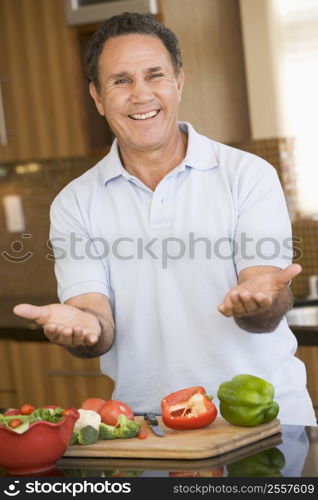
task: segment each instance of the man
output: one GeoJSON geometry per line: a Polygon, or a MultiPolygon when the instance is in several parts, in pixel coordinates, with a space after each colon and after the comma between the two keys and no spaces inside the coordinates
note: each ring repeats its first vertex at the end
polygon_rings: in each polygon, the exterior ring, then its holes
{"type": "Polygon", "coordinates": [[[290,264],[290,224],[283,195],[275,170],[261,159],[215,142],[197,133],[189,124],[176,122],[184,80],[180,50],[175,35],[151,16],[125,13],[105,22],[91,40],[86,59],[90,92],[100,114],[105,116],[116,138],[108,155],[94,167],[64,188],[51,206],[51,241],[55,250],[59,298],[61,303],[40,307],[24,304],[14,307],[15,314],[37,321],[42,326],[48,339],[80,357],[101,357],[101,370],[115,381],[114,399],[123,400],[136,411],[160,411],[161,397],[187,386],[202,385],[215,397],[219,384],[240,373],[251,373],[274,383],[282,423],[315,425],[315,417],[307,391],[304,365],[293,355],[298,345],[283,316],[291,305],[290,281],[302,270],[298,264],[290,264]]]}

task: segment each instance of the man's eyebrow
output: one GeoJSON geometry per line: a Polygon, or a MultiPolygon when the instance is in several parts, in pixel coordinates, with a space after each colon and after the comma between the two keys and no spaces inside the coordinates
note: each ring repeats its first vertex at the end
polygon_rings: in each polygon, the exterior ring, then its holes
{"type": "Polygon", "coordinates": [[[122,72],[114,74],[111,74],[108,79],[109,80],[114,80],[129,76],[129,73],[125,71],[122,72]]]}
{"type": "Polygon", "coordinates": [[[158,71],[162,71],[163,68],[159,66],[155,67],[151,67],[146,70],[147,73],[157,72],[158,71]]]}

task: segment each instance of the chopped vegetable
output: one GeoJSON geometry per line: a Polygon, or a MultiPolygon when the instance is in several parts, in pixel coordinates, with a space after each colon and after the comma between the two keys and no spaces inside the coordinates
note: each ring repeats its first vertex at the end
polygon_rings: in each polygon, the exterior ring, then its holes
{"type": "Polygon", "coordinates": [[[273,401],[274,393],[274,389],[273,385],[265,380],[255,376],[247,374],[236,375],[231,381],[222,383],[219,387],[217,395],[220,401],[220,412],[224,419],[232,424],[242,426],[255,426],[269,422],[275,418],[279,411],[279,406],[277,402],[273,401]]]}
{"type": "Polygon", "coordinates": [[[83,427],[87,426],[91,426],[94,427],[98,432],[99,430],[99,426],[101,422],[101,416],[96,412],[92,410],[79,409],[78,411],[80,415],[80,417],[76,422],[74,428],[74,432],[80,431],[79,430],[83,427]]]}
{"type": "Polygon", "coordinates": [[[98,441],[99,431],[94,427],[90,425],[86,425],[76,432],[74,433],[76,436],[77,443],[81,445],[88,445],[96,443],[98,441]]]}
{"type": "Polygon", "coordinates": [[[24,404],[20,409],[20,413],[24,415],[30,415],[36,408],[32,405],[28,404],[24,404]]]}
{"type": "Polygon", "coordinates": [[[146,429],[142,428],[141,428],[137,436],[140,439],[146,439],[148,437],[148,433],[146,429]]]}
{"type": "Polygon", "coordinates": [[[16,418],[15,418],[11,420],[10,419],[9,426],[13,429],[14,429],[22,424],[22,421],[20,419],[16,418]]]}
{"type": "Polygon", "coordinates": [[[70,442],[69,441],[69,445],[73,445],[78,444],[78,440],[77,438],[78,432],[74,432],[74,430],[73,430],[70,442]]]}
{"type": "Polygon", "coordinates": [[[211,402],[211,398],[207,395],[205,389],[199,385],[194,387],[188,388],[172,393],[161,400],[162,416],[163,422],[167,427],[178,430],[184,430],[204,427],[210,424],[215,420],[217,413],[217,407],[211,402]]]}
{"type": "Polygon", "coordinates": [[[120,438],[131,438],[137,436],[140,430],[141,426],[142,425],[138,422],[133,420],[129,420],[126,415],[119,415],[118,420],[118,422],[116,428],[117,437],[120,438]]]}
{"type": "Polygon", "coordinates": [[[98,412],[101,416],[102,422],[108,425],[112,425],[116,426],[118,421],[118,417],[123,414],[126,415],[129,420],[134,420],[134,414],[131,408],[125,403],[121,401],[115,400],[106,400],[102,407],[100,408],[98,412]]]}
{"type": "MultiPolygon", "coordinates": [[[[60,407],[50,408],[40,408],[34,409],[30,414],[29,412],[31,405],[23,405],[19,411],[13,410],[6,412],[6,414],[0,414],[0,426],[4,426],[20,434],[28,430],[31,425],[36,422],[41,421],[45,421],[53,423],[59,423],[63,417],[64,410],[60,407]],[[25,413],[20,413],[22,409],[25,413]]],[[[79,412],[74,408],[68,410],[68,412],[72,412],[78,419],[79,412]]]]}
{"type": "Polygon", "coordinates": [[[101,423],[99,429],[99,439],[103,440],[104,439],[128,438],[136,437],[140,430],[141,426],[140,422],[129,420],[126,415],[119,415],[117,426],[112,426],[105,424],[101,423]]]}
{"type": "MultiPolygon", "coordinates": [[[[120,415],[118,418],[118,422],[117,426],[104,424],[103,421],[99,424],[95,442],[96,443],[97,439],[101,440],[116,439],[120,439],[131,438],[137,436],[139,432],[141,427],[140,423],[134,420],[130,420],[124,415],[120,415]]],[[[73,434],[70,444],[94,444],[87,441],[86,436],[87,428],[93,426],[87,425],[77,430],[75,428],[73,434]],[[83,438],[80,435],[81,429],[83,432],[82,434],[83,438]]],[[[88,436],[92,436],[92,431],[90,431],[88,436]]],[[[95,430],[97,430],[95,426],[95,430]]]]}
{"type": "Polygon", "coordinates": [[[116,429],[116,427],[107,425],[108,424],[101,423],[99,427],[99,439],[102,440],[106,440],[113,439],[117,438],[116,429]]]}
{"type": "Polygon", "coordinates": [[[98,412],[99,412],[100,409],[106,401],[106,400],[100,398],[94,397],[92,397],[85,400],[84,400],[81,406],[82,409],[91,410],[98,412]]]}

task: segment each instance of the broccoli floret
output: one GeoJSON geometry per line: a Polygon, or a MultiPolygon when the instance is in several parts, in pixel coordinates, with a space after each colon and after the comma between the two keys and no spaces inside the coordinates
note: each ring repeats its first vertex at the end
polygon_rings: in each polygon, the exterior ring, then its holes
{"type": "Polygon", "coordinates": [[[106,440],[113,439],[117,438],[116,428],[113,426],[108,425],[103,423],[101,423],[99,427],[99,439],[102,440],[106,440]]]}
{"type": "Polygon", "coordinates": [[[81,428],[77,433],[77,440],[78,444],[83,445],[88,445],[96,443],[98,440],[98,430],[92,426],[88,425],[86,426],[81,428]]]}
{"type": "Polygon", "coordinates": [[[69,445],[73,445],[78,444],[78,431],[74,431],[73,430],[72,435],[69,445]]]}
{"type": "Polygon", "coordinates": [[[130,420],[123,414],[118,417],[118,420],[116,428],[116,433],[118,438],[130,438],[134,437],[139,433],[141,425],[139,422],[130,420]]]}

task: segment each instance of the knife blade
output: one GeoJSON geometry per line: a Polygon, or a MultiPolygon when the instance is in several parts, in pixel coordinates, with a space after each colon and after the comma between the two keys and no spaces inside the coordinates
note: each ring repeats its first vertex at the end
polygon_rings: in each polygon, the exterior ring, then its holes
{"type": "Polygon", "coordinates": [[[165,434],[164,430],[160,426],[158,422],[156,414],[151,412],[146,412],[148,413],[144,413],[144,418],[145,420],[148,424],[153,433],[160,437],[164,437],[166,435],[165,434]]]}

